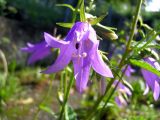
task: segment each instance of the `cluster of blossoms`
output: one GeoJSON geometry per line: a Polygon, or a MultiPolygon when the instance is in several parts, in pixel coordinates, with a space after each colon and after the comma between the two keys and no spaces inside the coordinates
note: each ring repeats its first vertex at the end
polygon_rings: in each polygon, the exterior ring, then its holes
{"type": "MultiPolygon", "coordinates": [[[[149,91],[150,87],[153,93],[154,100],[158,100],[160,93],[160,77],[153,73],[147,70],[143,69],[141,69],[141,72],[144,79],[145,80],[146,88],[143,94],[146,95],[149,91]]],[[[118,95],[115,99],[116,102],[118,106],[125,106],[127,105],[127,101],[126,100],[128,99],[124,99],[123,95],[127,97],[132,95],[132,94],[129,88],[128,88],[120,82],[119,82],[117,87],[118,95]]],[[[150,57],[147,57],[143,59],[143,60],[155,68],[160,71],[160,65],[154,58],[150,57]]],[[[129,65],[128,65],[126,70],[124,71],[124,69],[122,70],[125,72],[125,76],[130,77],[132,76],[130,75],[136,71],[129,65]]],[[[114,86],[116,85],[118,81],[117,80],[114,82],[114,86]]]]}
{"type": "MultiPolygon", "coordinates": [[[[146,88],[144,92],[144,96],[145,95],[149,92],[149,89],[150,87],[153,93],[153,96],[155,100],[158,100],[160,92],[160,84],[159,86],[160,81],[160,77],[153,73],[147,70],[143,69],[141,69],[141,72],[144,79],[146,83],[146,88]]],[[[142,59],[153,67],[160,71],[160,65],[154,58],[150,57],[145,57],[147,58],[142,59]]],[[[135,72],[134,68],[133,70],[132,68],[129,64],[125,72],[125,75],[128,77],[130,77],[133,72],[135,72]]]]}
{"type": "Polygon", "coordinates": [[[120,82],[117,81],[119,80],[115,80],[114,82],[114,86],[115,88],[116,84],[118,84],[116,90],[117,88],[118,96],[115,97],[115,102],[116,102],[118,106],[123,107],[121,106],[126,106],[127,105],[127,101],[125,101],[129,98],[127,97],[132,95],[132,94],[131,90],[120,82]],[[126,99],[123,97],[124,95],[126,98],[126,99]]]}
{"type": "Polygon", "coordinates": [[[49,33],[44,33],[44,35],[45,41],[35,45],[30,44],[29,43],[27,47],[23,48],[22,49],[22,50],[33,54],[31,56],[29,59],[28,63],[32,63],[49,55],[51,51],[51,48],[58,48],[60,49],[60,53],[54,64],[50,66],[47,70],[46,70],[42,72],[48,74],[57,72],[64,69],[70,62],[71,61],[73,62],[74,70],[74,76],[76,80],[76,85],[79,92],[81,92],[86,88],[90,73],[90,68],[92,67],[96,72],[105,77],[108,77],[113,78],[112,72],[111,71],[109,67],[105,64],[98,50],[99,42],[97,39],[96,33],[95,31],[89,23],[85,22],[76,22],[64,40],[58,40],[54,37],[48,34],[49,33]]]}
{"type": "MultiPolygon", "coordinates": [[[[60,49],[60,53],[58,57],[54,63],[41,73],[51,74],[62,70],[72,61],[74,69],[74,76],[76,80],[76,86],[78,91],[81,92],[87,87],[87,85],[89,78],[90,74],[90,70],[91,68],[104,77],[114,78],[110,69],[107,65],[106,65],[101,56],[98,49],[99,44],[99,40],[97,40],[97,36],[95,31],[89,23],[85,22],[76,22],[64,40],[59,40],[56,38],[47,33],[44,33],[44,39],[41,43],[35,44],[28,43],[26,47],[22,48],[22,51],[27,52],[31,54],[30,58],[29,56],[28,64],[32,64],[38,60],[42,59],[51,54],[52,48],[56,48],[60,49]]],[[[152,89],[154,98],[156,101],[159,97],[160,91],[160,89],[159,85],[160,79],[157,75],[141,68],[141,72],[146,82],[146,89],[144,93],[145,94],[147,94],[150,88],[152,89]]],[[[115,80],[114,84],[115,86],[118,82],[117,89],[118,93],[119,92],[118,96],[114,99],[119,106],[126,105],[127,103],[122,94],[126,94],[127,96],[131,96],[132,94],[130,90],[124,85],[116,80],[115,80]]],[[[144,58],[144,61],[148,63],[157,69],[160,70],[160,66],[156,61],[155,59],[148,57],[149,58],[144,58]]],[[[126,70],[125,71],[125,76],[130,77],[133,72],[135,72],[136,71],[132,69],[130,65],[128,65],[126,70]]]]}

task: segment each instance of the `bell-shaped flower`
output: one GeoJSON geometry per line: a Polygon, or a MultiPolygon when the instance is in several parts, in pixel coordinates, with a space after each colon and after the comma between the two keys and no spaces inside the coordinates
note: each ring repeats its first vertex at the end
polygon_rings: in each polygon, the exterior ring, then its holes
{"type": "Polygon", "coordinates": [[[51,54],[51,47],[47,45],[48,44],[44,41],[36,44],[27,43],[27,46],[23,48],[20,49],[24,52],[30,53],[31,54],[28,60],[28,64],[30,64],[35,63],[35,62],[44,58],[51,54]]]}
{"type": "Polygon", "coordinates": [[[116,89],[118,93],[118,96],[115,97],[115,101],[119,107],[121,107],[126,106],[128,101],[127,101],[129,96],[133,95],[132,94],[131,90],[123,84],[120,82],[117,81],[119,80],[115,80],[113,84],[114,86],[115,87],[118,82],[118,84],[116,89]]]}
{"type": "Polygon", "coordinates": [[[122,70],[125,70],[125,75],[128,77],[130,77],[132,73],[136,72],[135,71],[129,64],[126,69],[127,70],[124,69],[122,70]]]}
{"type": "Polygon", "coordinates": [[[47,70],[43,71],[43,72],[48,74],[52,73],[57,72],[65,68],[70,62],[71,61],[73,62],[74,72],[74,76],[76,80],[76,85],[79,92],[81,92],[86,88],[90,73],[90,68],[92,67],[96,72],[105,77],[107,77],[114,78],[110,69],[104,62],[98,50],[99,42],[97,39],[96,33],[95,31],[89,23],[83,22],[78,22],[76,23],[75,23],[71,30],[69,32],[64,41],[58,41],[50,35],[46,33],[44,34],[45,40],[49,46],[53,47],[54,48],[58,48],[60,49],[60,53],[53,65],[49,66],[47,70]]]}
{"type": "MultiPolygon", "coordinates": [[[[153,96],[155,100],[158,100],[160,92],[160,84],[159,86],[160,81],[160,77],[159,77],[155,74],[147,70],[143,69],[141,69],[141,72],[145,81],[146,81],[146,88],[144,92],[144,95],[148,93],[149,91],[149,89],[150,87],[153,93],[153,96]]],[[[158,70],[160,71],[160,66],[158,62],[153,58],[149,57],[145,58],[144,57],[144,61],[148,63],[158,70]]]]}

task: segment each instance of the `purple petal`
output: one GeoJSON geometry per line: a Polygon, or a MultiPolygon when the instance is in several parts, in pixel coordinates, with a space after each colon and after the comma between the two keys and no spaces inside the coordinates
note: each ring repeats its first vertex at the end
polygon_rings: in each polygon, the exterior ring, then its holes
{"type": "Polygon", "coordinates": [[[61,46],[60,51],[60,53],[54,64],[47,68],[49,69],[46,70],[42,72],[48,74],[52,73],[57,72],[61,70],[68,65],[71,59],[72,55],[72,54],[75,50],[75,48],[71,45],[73,44],[67,44],[69,45],[65,45],[61,46]]]}
{"type": "Polygon", "coordinates": [[[125,75],[128,77],[130,77],[133,72],[135,72],[134,68],[133,70],[132,68],[129,64],[125,72],[125,75]]]}
{"type": "Polygon", "coordinates": [[[122,104],[120,100],[118,95],[116,98],[115,96],[115,101],[118,106],[121,107],[122,105],[122,104]]]}
{"type": "Polygon", "coordinates": [[[148,84],[146,84],[146,88],[143,94],[144,95],[145,95],[149,92],[149,88],[148,84]]]}
{"type": "Polygon", "coordinates": [[[156,81],[155,80],[154,87],[154,91],[153,95],[155,100],[158,100],[160,92],[160,87],[158,82],[156,81]]]}
{"type": "Polygon", "coordinates": [[[144,79],[148,85],[152,90],[153,92],[154,90],[154,82],[157,78],[157,75],[156,75],[151,72],[144,69],[141,69],[141,73],[142,73],[144,79]]]}
{"type": "Polygon", "coordinates": [[[29,57],[28,64],[34,63],[35,62],[46,57],[47,56],[51,53],[51,47],[48,47],[45,41],[35,44],[27,43],[27,47],[21,48],[22,51],[26,52],[31,53],[31,56],[29,57]]]}
{"type": "Polygon", "coordinates": [[[120,95],[118,95],[115,99],[116,102],[119,107],[126,106],[127,104],[126,100],[120,95]]]}
{"type": "Polygon", "coordinates": [[[46,47],[48,48],[42,48],[38,50],[37,50],[34,52],[33,53],[29,58],[28,60],[28,64],[31,64],[35,62],[44,58],[50,54],[51,54],[51,52],[50,47],[46,47]]]}
{"type": "Polygon", "coordinates": [[[47,44],[50,46],[54,48],[59,48],[62,46],[60,45],[64,45],[68,44],[68,42],[61,40],[59,40],[56,38],[47,33],[44,33],[44,37],[47,44]]]}
{"type": "Polygon", "coordinates": [[[91,65],[90,62],[87,61],[88,58],[75,58],[71,61],[73,61],[74,69],[74,74],[76,81],[76,86],[78,90],[80,93],[84,91],[86,89],[89,77],[90,69],[91,65]]]}
{"type": "Polygon", "coordinates": [[[95,71],[103,76],[113,78],[113,75],[110,69],[104,62],[98,50],[98,49],[94,51],[94,56],[93,54],[94,58],[92,58],[92,63],[91,61],[92,66],[95,71]]]}
{"type": "Polygon", "coordinates": [[[72,28],[69,32],[65,39],[65,41],[72,41],[76,39],[82,39],[83,36],[84,38],[84,36],[88,30],[89,28],[89,24],[86,22],[87,23],[83,22],[76,22],[72,28]],[[76,33],[81,33],[79,35],[76,33]],[[75,35],[76,34],[78,35],[75,35]]]}

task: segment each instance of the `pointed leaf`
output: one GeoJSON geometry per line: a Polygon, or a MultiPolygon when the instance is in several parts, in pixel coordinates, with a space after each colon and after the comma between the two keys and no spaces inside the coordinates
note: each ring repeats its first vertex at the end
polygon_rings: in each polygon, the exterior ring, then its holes
{"type": "Polygon", "coordinates": [[[102,21],[106,16],[106,14],[101,16],[100,17],[91,19],[91,20],[90,24],[93,25],[94,25],[102,21]]]}
{"type": "Polygon", "coordinates": [[[56,6],[65,7],[69,8],[73,11],[75,11],[75,9],[72,5],[66,4],[56,4],[56,6]]]}
{"type": "Polygon", "coordinates": [[[77,120],[77,115],[73,109],[72,107],[67,104],[65,108],[65,120],[77,120]]]}
{"type": "Polygon", "coordinates": [[[160,76],[160,71],[159,71],[148,63],[142,60],[140,60],[130,59],[129,61],[131,64],[139,67],[147,70],[159,76],[160,76]]]}
{"type": "Polygon", "coordinates": [[[55,116],[55,114],[52,110],[52,109],[47,106],[41,105],[40,104],[39,108],[44,111],[52,115],[53,116],[55,116]]]}
{"type": "Polygon", "coordinates": [[[55,23],[58,25],[62,27],[68,28],[72,28],[72,27],[74,23],[55,23]]]}

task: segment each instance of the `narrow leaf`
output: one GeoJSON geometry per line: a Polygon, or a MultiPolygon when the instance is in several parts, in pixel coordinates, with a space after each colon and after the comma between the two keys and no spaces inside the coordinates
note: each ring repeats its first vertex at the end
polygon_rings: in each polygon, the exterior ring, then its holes
{"type": "Polygon", "coordinates": [[[72,27],[74,23],[55,23],[58,25],[62,27],[69,28],[71,28],[72,27]]]}
{"type": "Polygon", "coordinates": [[[160,76],[160,71],[159,71],[148,63],[142,60],[140,60],[130,59],[129,61],[131,64],[139,67],[147,70],[159,76],[160,76]]]}
{"type": "Polygon", "coordinates": [[[90,24],[93,25],[95,25],[103,20],[106,16],[106,14],[101,16],[100,17],[91,19],[91,20],[90,24]]]}
{"type": "Polygon", "coordinates": [[[52,109],[47,106],[42,105],[41,104],[39,108],[44,111],[54,116],[55,116],[55,114],[52,110],[52,109]]]}
{"type": "Polygon", "coordinates": [[[75,9],[72,5],[66,4],[56,4],[56,6],[65,7],[69,8],[73,11],[75,11],[75,9]]]}

